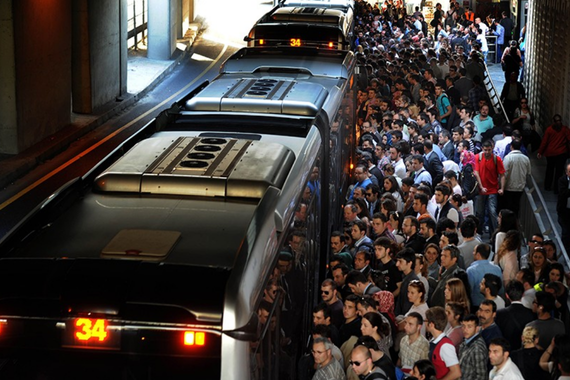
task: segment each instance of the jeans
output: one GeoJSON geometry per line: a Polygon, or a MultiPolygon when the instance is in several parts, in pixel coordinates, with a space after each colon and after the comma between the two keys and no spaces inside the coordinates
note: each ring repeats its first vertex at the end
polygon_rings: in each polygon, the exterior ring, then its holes
{"type": "Polygon", "coordinates": [[[486,195],[479,194],[476,199],[475,206],[475,210],[476,216],[479,220],[478,233],[483,234],[484,230],[485,214],[486,212],[488,217],[490,226],[490,235],[497,227],[497,221],[498,217],[497,212],[497,208],[498,194],[494,194],[486,195]]]}

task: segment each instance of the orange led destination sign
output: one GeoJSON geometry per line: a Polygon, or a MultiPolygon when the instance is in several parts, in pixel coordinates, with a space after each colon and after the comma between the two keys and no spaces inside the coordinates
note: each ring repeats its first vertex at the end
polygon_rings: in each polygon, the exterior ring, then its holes
{"type": "Polygon", "coordinates": [[[107,349],[116,350],[120,348],[121,338],[121,333],[119,329],[110,329],[109,321],[97,318],[75,318],[67,321],[66,326],[62,340],[62,345],[66,347],[93,349],[107,349]]]}
{"type": "Polygon", "coordinates": [[[104,341],[107,337],[107,333],[106,328],[107,328],[106,321],[102,319],[94,319],[80,318],[75,321],[76,330],[75,335],[78,340],[83,341],[88,341],[92,339],[98,340],[100,342],[104,341]]]}
{"type": "Polygon", "coordinates": [[[295,47],[300,47],[302,43],[301,39],[299,38],[291,38],[290,41],[290,46],[295,47]]]}

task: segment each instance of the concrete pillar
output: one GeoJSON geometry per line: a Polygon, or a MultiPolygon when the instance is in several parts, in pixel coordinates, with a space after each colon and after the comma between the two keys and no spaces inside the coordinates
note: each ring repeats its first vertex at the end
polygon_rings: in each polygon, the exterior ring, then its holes
{"type": "Polygon", "coordinates": [[[70,123],[71,93],[71,0],[36,1],[32,0],[0,0],[0,42],[0,91],[2,95],[0,102],[0,150],[5,153],[16,154],[37,143],[70,123]]]}
{"type": "Polygon", "coordinates": [[[148,12],[149,16],[148,25],[148,58],[160,60],[169,60],[171,57],[176,47],[176,27],[177,23],[176,12],[177,8],[176,0],[149,0],[148,5],[148,12]]]}
{"type": "Polygon", "coordinates": [[[107,104],[126,92],[127,80],[127,49],[126,45],[127,31],[127,0],[73,0],[73,111],[79,113],[91,113],[100,107],[107,104]]]}
{"type": "Polygon", "coordinates": [[[177,38],[182,38],[186,32],[189,28],[190,24],[194,19],[194,0],[178,0],[179,24],[177,28],[178,30],[177,38]]]}
{"type": "Polygon", "coordinates": [[[12,7],[12,0],[0,0],[0,50],[2,53],[0,56],[0,116],[0,153],[9,154],[14,154],[18,153],[17,132],[16,91],[16,74],[14,50],[14,31],[12,7]]]}

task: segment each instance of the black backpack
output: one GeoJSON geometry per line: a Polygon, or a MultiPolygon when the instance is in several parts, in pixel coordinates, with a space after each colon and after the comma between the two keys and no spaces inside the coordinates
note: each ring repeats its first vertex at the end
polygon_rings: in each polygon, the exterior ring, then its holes
{"type": "Polygon", "coordinates": [[[479,191],[478,184],[474,172],[473,166],[470,164],[466,164],[463,169],[460,175],[460,181],[461,185],[462,193],[468,200],[472,200],[478,195],[479,191]]]}

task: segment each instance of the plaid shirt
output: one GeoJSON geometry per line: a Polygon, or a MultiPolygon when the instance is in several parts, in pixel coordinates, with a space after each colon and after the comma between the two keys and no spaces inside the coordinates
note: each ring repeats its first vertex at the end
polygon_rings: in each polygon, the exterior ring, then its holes
{"type": "Polygon", "coordinates": [[[402,338],[400,345],[400,350],[399,355],[401,363],[401,367],[404,369],[411,369],[416,361],[423,359],[428,359],[429,349],[429,342],[424,336],[420,335],[418,339],[410,345],[409,340],[409,336],[407,335],[402,338]]]}
{"type": "Polygon", "coordinates": [[[488,378],[487,366],[488,358],[488,350],[485,342],[481,335],[477,334],[469,343],[462,342],[459,347],[459,361],[461,372],[461,380],[487,380],[488,378]]]}

